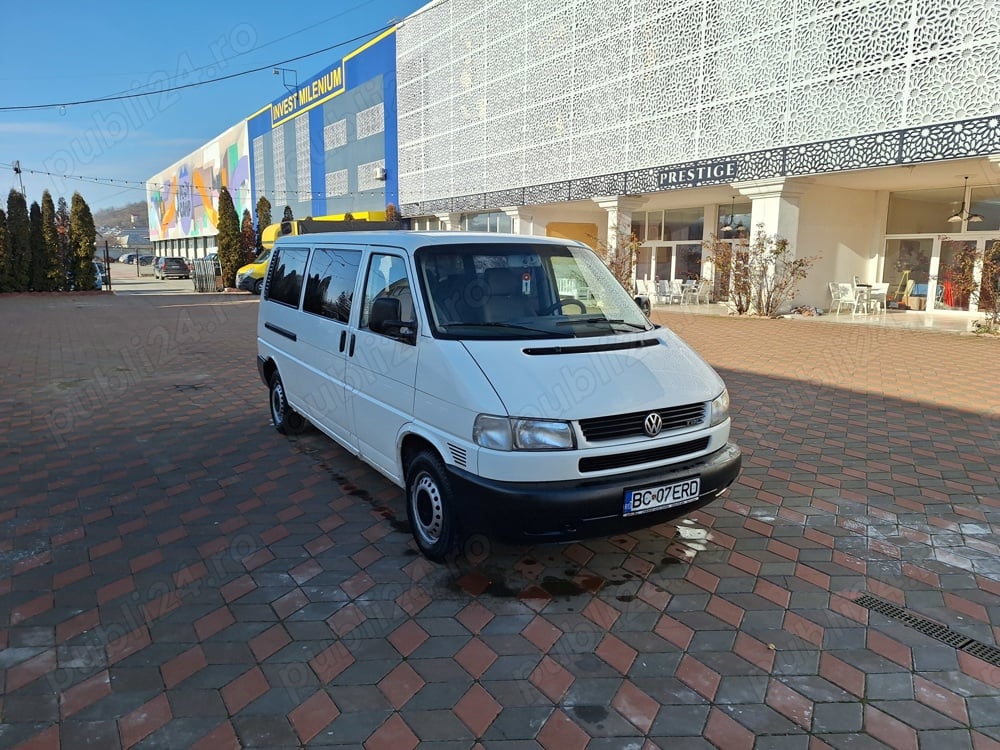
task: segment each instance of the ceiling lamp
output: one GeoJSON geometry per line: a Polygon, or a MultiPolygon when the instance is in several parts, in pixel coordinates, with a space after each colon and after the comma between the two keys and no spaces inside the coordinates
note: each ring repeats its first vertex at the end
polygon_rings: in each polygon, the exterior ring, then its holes
{"type": "Polygon", "coordinates": [[[961,207],[958,211],[950,216],[947,221],[951,223],[958,223],[964,221],[971,223],[984,221],[981,215],[967,212],[965,205],[965,197],[967,190],[968,176],[964,176],[965,183],[964,183],[961,207]]]}
{"type": "Polygon", "coordinates": [[[729,232],[734,230],[733,222],[734,214],[735,200],[735,196],[732,196],[731,210],[728,222],[721,228],[723,232],[724,231],[729,232]]]}

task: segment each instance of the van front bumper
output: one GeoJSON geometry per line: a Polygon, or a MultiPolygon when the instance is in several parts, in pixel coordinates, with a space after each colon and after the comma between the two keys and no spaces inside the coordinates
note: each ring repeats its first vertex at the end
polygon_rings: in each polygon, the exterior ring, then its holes
{"type": "Polygon", "coordinates": [[[730,443],[714,453],[685,463],[605,477],[542,483],[521,483],[485,479],[453,466],[448,466],[463,530],[469,533],[479,532],[493,538],[511,541],[566,541],[619,534],[663,523],[688,514],[714,500],[738,477],[742,461],[741,451],[735,444],[730,443]],[[679,505],[631,516],[623,516],[625,490],[666,485],[696,476],[700,477],[700,493],[698,497],[679,505]]]}

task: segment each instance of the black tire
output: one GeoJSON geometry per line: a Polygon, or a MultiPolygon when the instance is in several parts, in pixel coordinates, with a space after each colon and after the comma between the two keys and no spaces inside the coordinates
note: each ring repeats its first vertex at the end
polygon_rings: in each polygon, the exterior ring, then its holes
{"type": "Polygon", "coordinates": [[[414,458],[407,469],[406,482],[406,507],[413,537],[422,554],[432,561],[441,562],[456,548],[459,536],[454,511],[454,496],[447,472],[436,454],[430,451],[423,451],[414,458]]]}
{"type": "Polygon", "coordinates": [[[293,435],[303,432],[308,426],[307,420],[301,415],[294,411],[287,401],[282,381],[276,370],[270,378],[269,389],[269,402],[272,421],[277,431],[282,434],[293,435]]]}
{"type": "Polygon", "coordinates": [[[261,293],[263,284],[263,279],[257,279],[254,283],[252,288],[253,294],[258,295],[258,297],[261,293]]]}

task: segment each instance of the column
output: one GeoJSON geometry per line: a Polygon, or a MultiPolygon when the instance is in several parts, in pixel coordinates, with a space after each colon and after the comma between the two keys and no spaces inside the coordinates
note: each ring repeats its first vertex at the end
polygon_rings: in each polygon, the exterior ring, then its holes
{"type": "Polygon", "coordinates": [[[544,224],[536,224],[530,207],[522,207],[506,207],[501,209],[505,214],[511,218],[511,231],[513,234],[534,235],[539,233],[539,230],[544,230],[544,224]]]}
{"type": "Polygon", "coordinates": [[[791,257],[795,256],[798,243],[799,215],[799,200],[809,181],[800,179],[777,178],[750,182],[734,183],[733,187],[746,197],[750,197],[752,201],[752,212],[751,225],[748,229],[748,239],[752,243],[761,227],[767,236],[778,236],[788,241],[791,257]]]}
{"type": "MultiPolygon", "coordinates": [[[[632,214],[645,202],[645,198],[637,196],[615,196],[613,197],[596,197],[591,199],[607,212],[606,241],[602,244],[606,251],[605,261],[620,283],[628,289],[636,290],[635,267],[635,257],[619,256],[620,245],[628,241],[631,233],[632,214]]],[[[598,248],[602,246],[599,237],[598,248]]]]}
{"type": "Polygon", "coordinates": [[[595,197],[591,199],[607,212],[607,233],[605,242],[609,255],[614,255],[619,245],[619,240],[627,239],[631,233],[632,214],[646,202],[646,198],[637,196],[595,197]]]}
{"type": "Polygon", "coordinates": [[[439,213],[434,215],[438,218],[442,230],[461,230],[461,213],[439,213]]]}

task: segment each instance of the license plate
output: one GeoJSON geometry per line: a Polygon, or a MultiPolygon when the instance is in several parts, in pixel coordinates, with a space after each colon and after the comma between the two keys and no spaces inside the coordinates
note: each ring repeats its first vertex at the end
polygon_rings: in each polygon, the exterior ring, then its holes
{"type": "Polygon", "coordinates": [[[694,477],[667,485],[625,490],[623,516],[635,515],[678,505],[698,498],[700,493],[700,477],[694,477]]]}

